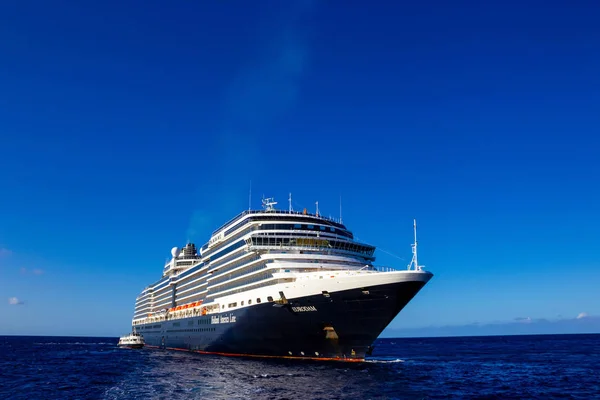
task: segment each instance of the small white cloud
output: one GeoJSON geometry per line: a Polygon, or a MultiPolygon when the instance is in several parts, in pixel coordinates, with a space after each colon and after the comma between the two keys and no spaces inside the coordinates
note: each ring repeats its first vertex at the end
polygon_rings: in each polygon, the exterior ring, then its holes
{"type": "Polygon", "coordinates": [[[44,270],[37,268],[30,270],[24,267],[20,268],[20,273],[26,275],[30,273],[36,275],[40,275],[44,274],[44,270]]]}
{"type": "Polygon", "coordinates": [[[531,317],[518,317],[514,320],[520,323],[531,323],[532,321],[531,317]]]}
{"type": "Polygon", "coordinates": [[[2,247],[0,247],[0,257],[7,257],[11,255],[12,253],[12,251],[6,248],[2,247]]]}
{"type": "Polygon", "coordinates": [[[12,305],[20,305],[25,304],[16,297],[10,297],[8,300],[9,304],[12,305]]]}
{"type": "Polygon", "coordinates": [[[589,316],[587,313],[583,312],[579,314],[578,313],[577,319],[581,319],[586,318],[589,316]]]}

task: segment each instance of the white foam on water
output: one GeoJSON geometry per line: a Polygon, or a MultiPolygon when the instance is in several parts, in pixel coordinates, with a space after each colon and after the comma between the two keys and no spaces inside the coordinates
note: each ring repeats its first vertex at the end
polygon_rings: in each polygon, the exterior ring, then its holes
{"type": "Polygon", "coordinates": [[[388,359],[390,360],[382,359],[367,359],[369,360],[365,360],[365,362],[374,363],[401,363],[405,362],[405,360],[399,359],[388,359]]]}

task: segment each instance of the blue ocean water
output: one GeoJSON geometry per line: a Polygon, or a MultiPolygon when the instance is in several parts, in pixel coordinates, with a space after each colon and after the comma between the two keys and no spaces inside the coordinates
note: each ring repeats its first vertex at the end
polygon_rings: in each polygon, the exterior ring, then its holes
{"type": "Polygon", "coordinates": [[[202,355],[184,352],[149,349],[134,350],[116,348],[117,338],[25,337],[0,337],[0,399],[296,399],[503,399],[507,398],[536,399],[568,398],[577,399],[600,399],[600,335],[544,335],[540,336],[517,336],[399,339],[378,339],[372,359],[364,363],[352,364],[335,362],[247,359],[202,355]]]}

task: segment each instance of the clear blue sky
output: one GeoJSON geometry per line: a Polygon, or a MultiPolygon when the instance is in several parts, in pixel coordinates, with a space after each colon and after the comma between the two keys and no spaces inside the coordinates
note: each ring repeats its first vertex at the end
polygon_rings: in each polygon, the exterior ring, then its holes
{"type": "Polygon", "coordinates": [[[357,237],[406,259],[400,260],[378,250],[378,264],[403,267],[409,262],[413,216],[419,220],[420,259],[436,276],[391,325],[396,329],[512,321],[516,318],[570,319],[583,312],[600,316],[600,58],[597,2],[451,2],[278,1],[66,2],[5,2],[0,8],[0,334],[115,335],[129,331],[135,297],[144,286],[158,279],[171,247],[191,240],[202,246],[212,230],[248,206],[248,185],[252,180],[253,207],[259,207],[261,195],[274,196],[284,208],[291,190],[296,207],[312,208],[318,199],[322,213],[338,217],[339,195],[343,196],[344,221],[357,237]]]}

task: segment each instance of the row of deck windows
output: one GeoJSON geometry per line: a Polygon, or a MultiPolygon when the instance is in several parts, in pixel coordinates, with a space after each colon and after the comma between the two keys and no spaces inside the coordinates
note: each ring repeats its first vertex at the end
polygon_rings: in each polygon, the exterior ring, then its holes
{"type": "Polygon", "coordinates": [[[243,256],[243,252],[242,254],[238,253],[235,253],[228,256],[227,256],[216,262],[213,262],[208,265],[210,265],[209,270],[213,270],[215,268],[219,266],[227,263],[235,259],[243,256]]]}
{"type": "Polygon", "coordinates": [[[136,309],[140,309],[146,307],[144,306],[149,306],[151,302],[151,299],[148,299],[141,302],[137,302],[135,308],[136,309]]]}
{"type": "Polygon", "coordinates": [[[254,254],[251,258],[238,261],[227,266],[217,270],[213,272],[214,279],[212,279],[208,283],[209,286],[213,285],[218,282],[222,282],[223,280],[221,278],[226,275],[227,275],[228,271],[231,271],[235,269],[252,263],[260,259],[260,255],[254,254]]]}
{"type": "Polygon", "coordinates": [[[223,250],[220,251],[215,254],[210,256],[210,260],[215,260],[245,245],[245,240],[241,240],[231,245],[223,250]]]}
{"type": "Polygon", "coordinates": [[[201,263],[197,265],[182,273],[178,276],[178,281],[182,281],[184,278],[188,278],[191,275],[198,271],[199,271],[205,266],[204,263],[201,263]]]}
{"type": "Polygon", "coordinates": [[[375,247],[370,246],[361,245],[356,243],[343,241],[344,242],[330,240],[319,238],[294,238],[280,237],[256,236],[251,238],[252,244],[258,246],[288,246],[314,248],[330,249],[350,251],[370,256],[374,255],[375,247]]]}
{"type": "Polygon", "coordinates": [[[341,236],[349,238],[353,238],[353,236],[350,232],[329,226],[322,225],[304,224],[264,224],[260,226],[260,230],[305,230],[325,232],[332,233],[341,236]]]}
{"type": "MultiPolygon", "coordinates": [[[[257,254],[252,255],[254,256],[248,257],[244,257],[244,258],[217,270],[213,272],[213,276],[216,276],[216,274],[220,274],[238,267],[256,260],[260,259],[260,256],[257,254]]],[[[211,265],[211,269],[212,269],[225,263],[215,263],[215,266],[211,265]]],[[[235,254],[233,258],[231,259],[240,257],[240,254],[235,254]]]]}
{"type": "MultiPolygon", "coordinates": [[[[258,271],[266,268],[268,266],[265,264],[259,264],[249,268],[244,268],[235,272],[227,274],[221,275],[215,279],[210,281],[209,285],[214,285],[232,279],[258,271]]],[[[247,261],[243,263],[241,264],[247,263],[247,261]]]]}
{"type": "MultiPolygon", "coordinates": [[[[231,227],[225,232],[225,236],[233,232],[246,224],[255,221],[271,221],[294,220],[298,220],[298,218],[287,216],[262,216],[260,217],[248,218],[231,227]]],[[[298,225],[307,224],[311,223],[317,225],[323,224],[328,227],[337,227],[338,231],[350,233],[344,229],[343,230],[343,225],[330,221],[324,221],[318,218],[312,218],[302,217],[302,218],[298,225]]]]}
{"type": "MultiPolygon", "coordinates": [[[[176,299],[178,301],[183,298],[187,298],[188,296],[197,295],[203,292],[206,292],[206,287],[202,286],[204,287],[199,287],[195,289],[188,292],[183,293],[179,293],[177,294],[176,299]]],[[[184,303],[190,302],[194,301],[190,297],[188,302],[188,298],[184,303]]]]}
{"type": "Polygon", "coordinates": [[[153,302],[159,302],[171,296],[172,294],[173,289],[171,288],[168,289],[170,290],[165,291],[162,293],[158,294],[153,297],[153,302]]]}
{"type": "Polygon", "coordinates": [[[197,278],[193,281],[184,282],[176,284],[176,292],[178,293],[194,288],[201,287],[205,287],[209,284],[208,283],[206,279],[211,275],[204,275],[204,276],[197,278]]]}
{"type": "MultiPolygon", "coordinates": [[[[228,308],[232,308],[237,307],[237,302],[233,302],[228,304],[228,308]]],[[[273,302],[274,300],[272,296],[268,296],[267,299],[268,302],[273,302]]],[[[257,298],[256,301],[257,304],[261,303],[261,298],[257,298]]],[[[249,299],[247,303],[249,305],[253,304],[252,303],[252,299],[249,299]]],[[[241,306],[244,306],[244,301],[241,301],[241,306]]],[[[225,306],[226,305],[222,305],[223,310],[225,306]]]]}
{"type": "MultiPolygon", "coordinates": [[[[336,234],[350,238],[353,238],[352,233],[342,228],[342,225],[332,222],[326,222],[317,218],[302,218],[303,223],[291,224],[265,224],[259,229],[306,229],[313,230],[317,225],[317,229],[322,231],[327,230],[336,234]]],[[[225,237],[237,230],[241,227],[254,221],[276,220],[288,219],[291,217],[271,216],[261,216],[263,217],[248,218],[240,222],[223,232],[225,237]]],[[[229,241],[247,234],[251,230],[256,228],[248,228],[250,229],[245,229],[234,236],[226,239],[229,241]]],[[[202,246],[202,253],[208,249],[208,243],[202,246]]],[[[215,233],[221,230],[223,228],[219,228],[215,233]]],[[[219,245],[214,247],[220,247],[219,245]]],[[[221,243],[222,245],[226,243],[221,243]]]]}
{"type": "Polygon", "coordinates": [[[161,328],[161,324],[156,324],[158,325],[148,325],[141,328],[142,329],[152,329],[157,328],[155,329],[161,328]]]}
{"type": "MultiPolygon", "coordinates": [[[[247,228],[249,229],[245,229],[235,235],[228,238],[223,242],[218,244],[214,246],[218,248],[230,243],[233,241],[242,237],[255,228],[251,227],[247,228]]],[[[212,248],[211,251],[215,251],[215,248],[212,248]]],[[[213,258],[214,260],[214,257],[210,257],[213,258]]],[[[204,253],[203,256],[205,256],[204,253]]],[[[211,254],[206,254],[209,255],[211,254]]]]}
{"type": "Polygon", "coordinates": [[[184,329],[172,330],[168,330],[166,331],[172,333],[175,332],[200,332],[215,331],[215,328],[200,328],[196,329],[184,329]]]}
{"type": "Polygon", "coordinates": [[[266,272],[264,273],[258,274],[245,279],[227,284],[221,285],[215,288],[213,288],[208,292],[212,294],[227,290],[235,287],[240,286],[267,279],[272,277],[272,273],[266,272]]]}
{"type": "Polygon", "coordinates": [[[276,284],[278,282],[275,280],[269,280],[252,285],[242,288],[235,290],[229,291],[228,290],[227,295],[243,292],[262,287],[276,284]]]}

